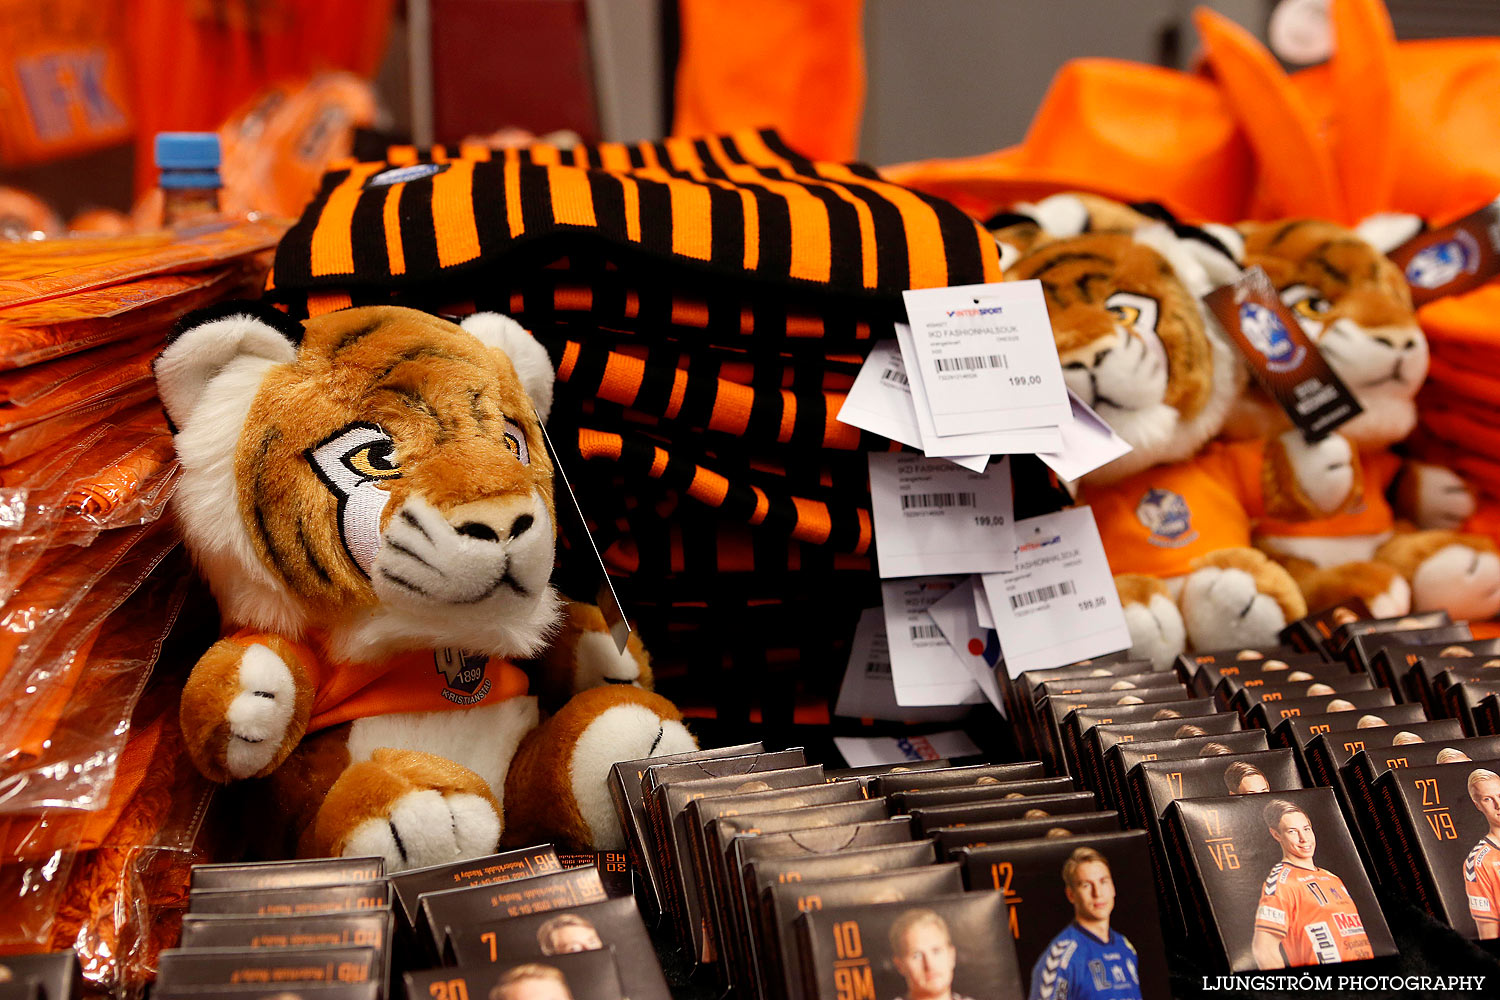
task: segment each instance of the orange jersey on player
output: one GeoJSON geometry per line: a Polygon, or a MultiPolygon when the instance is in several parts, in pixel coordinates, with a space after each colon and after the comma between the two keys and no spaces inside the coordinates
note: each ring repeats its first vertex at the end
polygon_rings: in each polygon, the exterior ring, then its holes
{"type": "Polygon", "coordinates": [[[1471,851],[1467,857],[1464,866],[1465,888],[1471,915],[1481,930],[1493,930],[1496,923],[1500,923],[1500,845],[1487,834],[1471,851]]]}
{"type": "Polygon", "coordinates": [[[1340,877],[1322,868],[1306,869],[1282,861],[1272,868],[1264,884],[1255,919],[1255,929],[1279,937],[1289,966],[1322,964],[1371,958],[1373,953],[1358,910],[1340,877]]]}

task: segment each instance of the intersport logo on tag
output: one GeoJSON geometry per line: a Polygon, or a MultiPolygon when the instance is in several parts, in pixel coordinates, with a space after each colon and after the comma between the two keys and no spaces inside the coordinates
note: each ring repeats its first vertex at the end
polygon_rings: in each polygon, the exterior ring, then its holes
{"type": "Polygon", "coordinates": [[[1055,535],[1050,538],[1042,540],[1025,543],[1018,546],[1017,554],[1037,550],[1052,545],[1060,543],[1062,539],[1060,535],[1055,535]]]}
{"type": "Polygon", "coordinates": [[[946,310],[947,316],[951,318],[973,317],[980,316],[997,315],[1003,313],[1003,307],[997,306],[993,307],[984,307],[968,309],[952,310],[946,310]]]}

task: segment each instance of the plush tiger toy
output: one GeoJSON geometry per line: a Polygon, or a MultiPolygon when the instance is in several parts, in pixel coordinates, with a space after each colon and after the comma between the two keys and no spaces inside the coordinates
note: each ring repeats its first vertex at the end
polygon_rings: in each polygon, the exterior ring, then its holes
{"type": "Polygon", "coordinates": [[[495,314],[475,314],[460,326],[414,310],[386,307],[349,309],[299,323],[254,304],[231,304],[191,316],[176,331],[155,365],[161,399],[172,423],[183,473],[173,504],[188,547],[213,589],[229,631],[194,666],[181,696],[180,717],[190,755],[203,774],[218,782],[257,779],[265,800],[254,832],[269,851],[306,856],[376,855],[398,870],[491,853],[498,844],[548,839],[568,847],[618,848],[622,839],[604,781],[614,761],[687,751],[695,745],[672,704],[641,687],[638,656],[618,657],[597,638],[602,621],[574,612],[560,638],[562,603],[549,584],[556,544],[553,472],[539,424],[549,410],[554,376],[544,349],[513,321],[495,314]],[[562,706],[544,718],[516,659],[542,655],[562,706]]]}
{"type": "MultiPolygon", "coordinates": [[[[1287,306],[1364,410],[1338,430],[1360,450],[1364,479],[1359,501],[1343,516],[1297,523],[1269,520],[1259,526],[1259,544],[1290,567],[1310,602],[1321,607],[1359,595],[1378,617],[1395,617],[1414,611],[1447,610],[1455,620],[1488,618],[1500,611],[1500,558],[1491,539],[1455,532],[1476,508],[1474,496],[1458,476],[1441,466],[1402,460],[1389,449],[1407,436],[1417,423],[1416,396],[1427,374],[1429,354],[1404,275],[1385,254],[1415,233],[1420,223],[1414,216],[1382,215],[1351,229],[1319,219],[1242,223],[1230,234],[1219,231],[1245,265],[1263,267],[1287,306]]],[[[1262,392],[1251,390],[1242,398],[1230,427],[1284,429],[1287,418],[1262,392]]]]}
{"type": "Polygon", "coordinates": [[[1306,613],[1304,598],[1287,572],[1251,545],[1254,521],[1271,513],[1290,520],[1322,516],[1344,508],[1360,475],[1351,445],[1337,434],[1310,446],[1294,431],[1266,440],[1231,444],[1214,441],[1243,385],[1243,366],[1201,306],[1199,297],[1240,273],[1228,249],[1202,231],[1176,231],[1123,205],[1091,196],[1059,195],[990,221],[1007,263],[1005,280],[1040,280],[1068,386],[1134,448],[1130,453],[1073,483],[1076,498],[1093,508],[1130,626],[1133,653],[1163,668],[1188,644],[1200,649],[1273,644],[1283,626],[1306,613]]]}

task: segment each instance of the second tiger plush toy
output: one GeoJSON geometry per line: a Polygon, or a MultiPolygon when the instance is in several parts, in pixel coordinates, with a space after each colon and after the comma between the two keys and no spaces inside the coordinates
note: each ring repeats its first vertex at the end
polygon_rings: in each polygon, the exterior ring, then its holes
{"type": "Polygon", "coordinates": [[[544,350],[514,320],[481,313],[459,325],[413,310],[379,306],[334,312],[300,324],[253,304],[231,304],[189,317],[170,340],[155,366],[161,398],[173,425],[184,476],[173,503],[188,546],[214,591],[229,631],[195,665],[182,693],[180,715],[188,751],[203,774],[220,783],[258,778],[266,803],[250,832],[274,854],[382,856],[393,870],[489,854],[500,844],[550,839],[561,846],[614,848],[622,841],[604,781],[614,761],[692,750],[694,742],[671,703],[627,681],[646,676],[627,654],[618,672],[598,667],[601,642],[575,633],[603,628],[597,617],[573,613],[560,640],[562,603],[550,585],[556,540],[553,471],[539,427],[551,403],[553,373],[544,350]],[[544,718],[516,659],[541,656],[565,703],[544,718]]]}

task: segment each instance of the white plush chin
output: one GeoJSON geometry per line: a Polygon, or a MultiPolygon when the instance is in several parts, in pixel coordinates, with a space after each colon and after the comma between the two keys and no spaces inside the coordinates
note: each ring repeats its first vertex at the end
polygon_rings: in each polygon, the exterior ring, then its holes
{"type": "Polygon", "coordinates": [[[1421,564],[1412,576],[1413,611],[1446,610],[1454,620],[1483,620],[1500,612],[1500,557],[1459,544],[1453,544],[1440,549],[1421,564]]]}
{"type": "Polygon", "coordinates": [[[598,850],[622,850],[624,845],[623,833],[607,787],[609,769],[617,762],[689,752],[697,748],[696,742],[681,722],[665,720],[644,705],[622,704],[607,709],[588,725],[576,743],[570,763],[570,782],[579,812],[589,829],[591,844],[598,850]]]}
{"type": "Polygon", "coordinates": [[[1124,612],[1132,643],[1130,657],[1150,659],[1153,670],[1162,671],[1170,668],[1178,655],[1184,651],[1186,631],[1180,610],[1166,595],[1154,594],[1146,604],[1134,603],[1125,607],[1124,612]]]}
{"type": "Polygon", "coordinates": [[[1253,577],[1239,569],[1205,568],[1196,571],[1187,579],[1180,601],[1189,641],[1195,649],[1229,648],[1234,646],[1257,647],[1276,645],[1278,633],[1286,626],[1285,616],[1274,598],[1259,592],[1253,577]]]}

